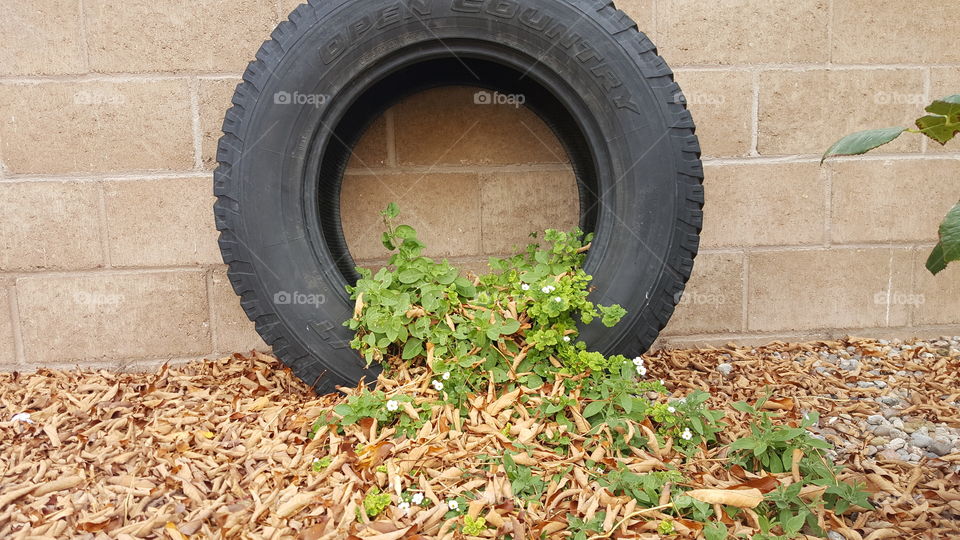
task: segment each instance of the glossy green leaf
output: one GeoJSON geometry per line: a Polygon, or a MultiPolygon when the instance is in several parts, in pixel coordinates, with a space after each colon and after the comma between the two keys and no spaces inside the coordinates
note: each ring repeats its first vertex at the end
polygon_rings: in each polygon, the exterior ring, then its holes
{"type": "Polygon", "coordinates": [[[894,140],[902,134],[907,129],[900,127],[885,128],[863,131],[846,136],[838,141],[826,151],[822,158],[821,163],[829,157],[836,156],[859,155],[879,147],[894,140]]]}
{"type": "Polygon", "coordinates": [[[957,203],[948,213],[939,228],[939,243],[935,246],[926,263],[928,270],[935,275],[941,271],[952,261],[960,260],[960,203],[957,203]]]}

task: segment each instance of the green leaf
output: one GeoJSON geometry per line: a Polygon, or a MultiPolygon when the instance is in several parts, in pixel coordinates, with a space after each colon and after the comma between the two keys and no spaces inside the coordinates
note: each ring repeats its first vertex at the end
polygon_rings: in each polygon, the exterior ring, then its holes
{"type": "Polygon", "coordinates": [[[879,147],[892,141],[901,135],[907,129],[900,127],[885,128],[863,131],[849,135],[839,140],[825,152],[821,160],[821,164],[829,157],[835,156],[858,155],[862,154],[879,147]]]}
{"type": "Polygon", "coordinates": [[[756,444],[753,439],[749,438],[742,438],[734,441],[728,446],[732,450],[737,450],[750,449],[754,448],[756,444]]]}
{"type": "Polygon", "coordinates": [[[406,284],[411,284],[416,282],[423,278],[424,274],[420,271],[415,269],[410,268],[402,271],[397,276],[400,282],[406,284]]]}
{"type": "Polygon", "coordinates": [[[583,411],[583,417],[587,418],[591,417],[597,414],[605,407],[606,403],[602,401],[594,401],[586,406],[583,411]]]}
{"type": "Polygon", "coordinates": [[[394,235],[399,238],[406,240],[411,239],[416,239],[416,232],[411,226],[407,225],[398,225],[394,231],[394,235]]]}
{"type": "Polygon", "coordinates": [[[952,261],[960,260],[960,203],[957,203],[948,213],[939,228],[939,242],[932,251],[925,265],[931,273],[935,275],[941,271],[952,261]]]}
{"type": "Polygon", "coordinates": [[[954,95],[935,101],[924,110],[933,114],[917,119],[916,124],[923,134],[944,145],[960,133],[960,95],[954,95]]]}
{"type": "Polygon", "coordinates": [[[629,415],[633,408],[633,399],[630,395],[626,394],[622,394],[619,398],[620,405],[624,409],[625,413],[629,415]]]}
{"type": "Polygon", "coordinates": [[[950,118],[951,122],[955,122],[960,119],[960,94],[957,94],[935,101],[925,109],[928,112],[950,118]]]}
{"type": "Polygon", "coordinates": [[[395,249],[395,245],[393,244],[392,239],[389,233],[384,232],[381,237],[381,241],[383,245],[387,250],[392,251],[395,249]]]}
{"type": "Polygon", "coordinates": [[[702,531],[706,540],[726,540],[728,537],[728,529],[723,523],[717,522],[708,522],[702,531]]]}
{"type": "Polygon", "coordinates": [[[400,213],[398,205],[394,201],[388,204],[385,210],[380,213],[390,219],[396,218],[400,213]]]}
{"type": "Polygon", "coordinates": [[[525,379],[524,385],[530,389],[537,389],[543,386],[544,382],[542,378],[538,375],[534,373],[527,376],[525,379]]]}
{"type": "Polygon", "coordinates": [[[787,520],[786,521],[783,526],[785,534],[788,536],[792,536],[799,532],[803,525],[806,517],[803,513],[795,515],[787,520]]]}
{"type": "Polygon", "coordinates": [[[927,115],[917,119],[916,124],[923,134],[943,145],[953,139],[960,130],[960,123],[955,122],[949,123],[947,117],[931,115],[927,115]]]}
{"type": "Polygon", "coordinates": [[[511,335],[515,333],[519,330],[520,326],[520,322],[515,319],[505,319],[500,328],[500,333],[504,335],[511,335]]]}
{"type": "Polygon", "coordinates": [[[421,354],[423,351],[422,341],[419,339],[413,338],[406,341],[402,353],[402,359],[407,360],[411,359],[421,354]]]}

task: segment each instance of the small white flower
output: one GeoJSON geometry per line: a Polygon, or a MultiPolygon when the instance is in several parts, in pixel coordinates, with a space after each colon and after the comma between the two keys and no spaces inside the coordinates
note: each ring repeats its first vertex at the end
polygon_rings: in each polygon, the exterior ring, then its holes
{"type": "Polygon", "coordinates": [[[398,410],[399,408],[399,402],[395,400],[391,400],[387,401],[386,406],[387,410],[393,412],[398,410]]]}
{"type": "Polygon", "coordinates": [[[447,502],[447,504],[449,509],[455,511],[459,509],[459,504],[457,500],[452,499],[447,502]]]}
{"type": "Polygon", "coordinates": [[[675,407],[669,405],[667,409],[669,413],[675,413],[676,411],[675,407]]]}
{"type": "Polygon", "coordinates": [[[662,379],[660,379],[659,382],[662,386],[665,386],[665,381],[662,379]]]}
{"type": "Polygon", "coordinates": [[[632,362],[636,366],[643,366],[644,362],[643,358],[639,357],[635,357],[632,362]]]}
{"type": "Polygon", "coordinates": [[[524,283],[522,284],[521,285],[521,289],[524,291],[528,291],[530,288],[529,284],[524,283]]]}
{"type": "Polygon", "coordinates": [[[560,303],[564,300],[561,297],[557,296],[558,297],[554,297],[554,301],[558,303],[560,303]]]}
{"type": "Polygon", "coordinates": [[[442,391],[444,386],[443,383],[438,380],[434,380],[432,383],[433,388],[438,391],[442,391]]]}
{"type": "Polygon", "coordinates": [[[443,380],[447,380],[450,378],[450,374],[449,372],[445,372],[444,374],[443,372],[442,378],[443,380]]]}
{"type": "Polygon", "coordinates": [[[647,374],[647,370],[643,365],[639,365],[635,367],[637,372],[640,376],[644,376],[647,374]]]}
{"type": "Polygon", "coordinates": [[[689,429],[690,428],[685,428],[682,434],[681,433],[681,438],[688,441],[692,439],[693,435],[689,429]]]}
{"type": "Polygon", "coordinates": [[[30,424],[36,423],[31,419],[31,413],[23,412],[15,414],[11,419],[11,422],[22,422],[30,424]]]}
{"type": "Polygon", "coordinates": [[[314,457],[312,461],[314,463],[316,463],[320,461],[320,458],[316,457],[314,457]]]}
{"type": "Polygon", "coordinates": [[[551,286],[544,286],[541,290],[543,293],[548,294],[552,291],[552,290],[551,286]]]}
{"type": "Polygon", "coordinates": [[[684,397],[682,397],[678,399],[678,402],[681,404],[686,404],[686,398],[684,397]]]}
{"type": "Polygon", "coordinates": [[[415,505],[421,505],[424,499],[424,495],[421,493],[415,493],[411,498],[411,502],[415,505]]]}
{"type": "Polygon", "coordinates": [[[571,340],[570,336],[563,336],[563,341],[566,342],[570,342],[571,340]]]}

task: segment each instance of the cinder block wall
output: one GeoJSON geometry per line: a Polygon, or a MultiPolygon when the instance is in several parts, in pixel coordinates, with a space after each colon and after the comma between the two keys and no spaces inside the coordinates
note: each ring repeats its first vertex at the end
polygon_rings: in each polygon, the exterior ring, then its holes
{"type": "MultiPolygon", "coordinates": [[[[917,0],[906,13],[898,0],[625,0],[620,4],[657,43],[677,73],[698,123],[705,156],[707,204],[701,253],[690,288],[661,342],[669,345],[799,338],[850,333],[884,336],[956,334],[960,328],[960,267],[933,279],[922,267],[942,215],[960,196],[960,148],[943,149],[910,137],[862,160],[844,160],[819,168],[817,155],[840,135],[862,128],[909,123],[929,99],[960,91],[960,53],[949,29],[960,16],[960,4],[938,0],[917,0]]],[[[211,182],[221,118],[248,59],[297,0],[39,0],[0,0],[0,357],[0,370],[47,366],[140,366],[264,347],[238,306],[220,263],[211,211],[211,182]]],[[[573,224],[576,204],[572,176],[559,144],[538,120],[521,108],[473,105],[472,89],[442,89],[401,102],[376,123],[358,147],[346,180],[343,204],[351,209],[344,221],[356,259],[375,265],[381,256],[369,231],[383,202],[397,199],[437,253],[474,269],[488,256],[524,242],[527,229],[573,224]]]]}

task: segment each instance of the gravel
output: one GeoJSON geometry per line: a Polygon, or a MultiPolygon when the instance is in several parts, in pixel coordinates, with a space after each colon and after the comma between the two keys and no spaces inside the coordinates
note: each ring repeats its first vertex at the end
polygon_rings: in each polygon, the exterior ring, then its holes
{"type": "Polygon", "coordinates": [[[721,373],[722,375],[726,376],[730,376],[733,370],[733,365],[729,363],[722,363],[717,366],[717,371],[721,373]]]}

